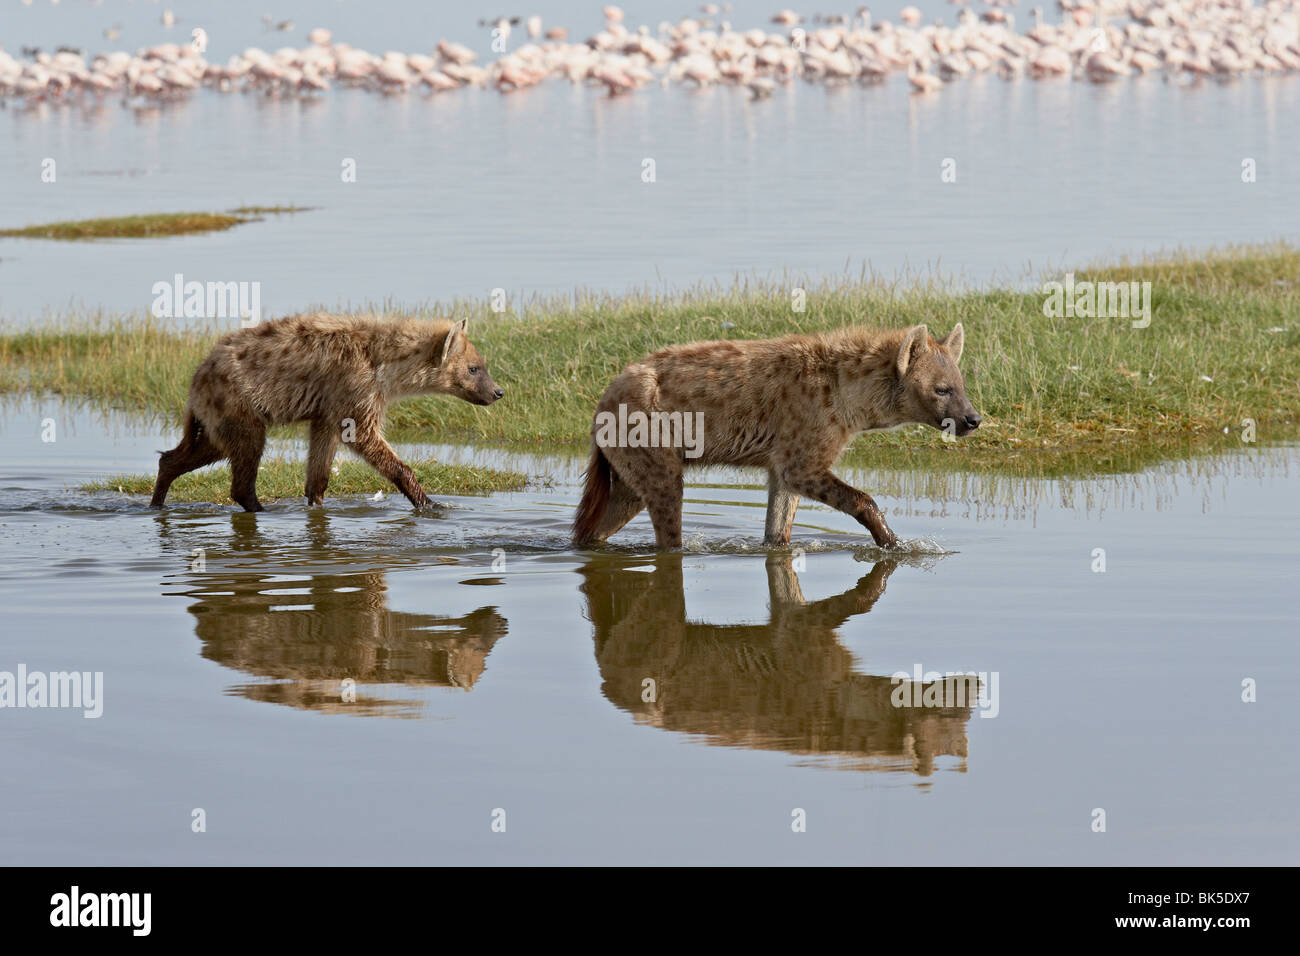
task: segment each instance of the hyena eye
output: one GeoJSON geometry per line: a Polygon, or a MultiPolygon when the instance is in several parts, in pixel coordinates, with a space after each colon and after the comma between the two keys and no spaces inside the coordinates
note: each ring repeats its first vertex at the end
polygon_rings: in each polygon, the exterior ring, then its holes
{"type": "Polygon", "coordinates": [[[470,366],[468,369],[469,374],[473,375],[478,374],[479,370],[478,366],[470,366]]]}
{"type": "Polygon", "coordinates": [[[935,393],[939,395],[949,395],[953,392],[951,387],[943,386],[945,387],[935,387],[935,393]]]}

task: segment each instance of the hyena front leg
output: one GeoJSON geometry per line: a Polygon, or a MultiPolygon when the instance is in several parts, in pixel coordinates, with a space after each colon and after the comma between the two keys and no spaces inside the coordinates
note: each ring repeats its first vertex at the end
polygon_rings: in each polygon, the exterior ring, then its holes
{"type": "Polygon", "coordinates": [[[351,446],[354,452],[399,489],[416,509],[425,509],[431,505],[431,501],[421,486],[413,470],[399,459],[391,447],[374,428],[358,426],[357,440],[351,446]]]}
{"type": "Polygon", "coordinates": [[[787,470],[781,474],[782,484],[797,493],[824,503],[854,518],[867,528],[879,547],[895,547],[899,540],[888,526],[879,507],[871,497],[840,480],[827,469],[815,471],[787,470]]]}
{"type": "Polygon", "coordinates": [[[310,428],[309,447],[306,469],[306,483],[305,492],[309,505],[321,505],[328,485],[331,467],[339,445],[341,434],[341,424],[322,419],[312,420],[310,428]]]}
{"type": "Polygon", "coordinates": [[[793,524],[800,499],[798,494],[785,487],[776,471],[768,470],[768,501],[766,517],[764,545],[783,547],[789,545],[793,524]]]}

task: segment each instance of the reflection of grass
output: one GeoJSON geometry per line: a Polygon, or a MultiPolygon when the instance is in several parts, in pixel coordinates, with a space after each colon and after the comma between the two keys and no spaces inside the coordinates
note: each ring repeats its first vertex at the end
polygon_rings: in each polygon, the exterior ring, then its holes
{"type": "Polygon", "coordinates": [[[225,230],[253,220],[260,215],[286,214],[307,211],[312,207],[278,206],[243,206],[226,213],[211,213],[201,212],[152,214],[62,222],[12,229],[0,230],[0,236],[22,238],[43,238],[65,240],[80,240],[110,238],[150,238],[225,230]]]}
{"type": "MultiPolygon", "coordinates": [[[[473,495],[519,490],[528,484],[528,478],[521,474],[471,466],[446,464],[427,460],[409,462],[426,491],[431,495],[473,495]]],[[[199,470],[183,476],[172,485],[167,501],[184,502],[229,502],[230,472],[227,466],[199,470]]],[[[300,497],[304,494],[304,465],[302,461],[281,458],[263,459],[259,472],[257,486],[259,495],[265,500],[300,497]]],[[[399,495],[395,488],[366,464],[358,461],[339,459],[326,496],[369,495],[381,490],[385,495],[399,495]]],[[[132,494],[151,494],[156,476],[151,473],[110,477],[83,485],[85,491],[116,491],[132,494]]]]}
{"type": "Polygon", "coordinates": [[[242,215],[271,215],[292,214],[300,212],[311,211],[315,208],[290,204],[286,206],[277,205],[271,206],[243,206],[235,208],[231,212],[242,215]]]}
{"type": "MultiPolygon", "coordinates": [[[[390,410],[392,437],[414,441],[479,441],[585,445],[594,404],[623,365],[663,345],[701,339],[762,337],[863,323],[893,327],[924,321],[939,335],[961,320],[967,332],[963,363],[969,395],[986,420],[977,434],[948,445],[933,428],[861,436],[845,458],[849,465],[1050,476],[1137,469],[1158,461],[1228,446],[1241,448],[1242,419],[1256,420],[1260,442],[1300,435],[1300,251],[1270,247],[1194,259],[1186,257],[1078,273],[1077,279],[1152,280],[1154,312],[1149,328],[1133,329],[1127,319],[1048,318],[1041,293],[1002,289],[960,293],[929,285],[901,289],[875,281],[807,284],[807,311],[792,312],[790,286],[747,283],[670,295],[591,296],[534,302],[520,314],[493,315],[482,303],[454,303],[443,311],[471,317],[471,335],[507,392],[506,400],[486,410],[438,396],[406,400],[390,410]]],[[[46,390],[175,417],[182,410],[191,374],[219,330],[179,331],[153,321],[74,316],[54,325],[0,334],[0,390],[46,390]]]]}

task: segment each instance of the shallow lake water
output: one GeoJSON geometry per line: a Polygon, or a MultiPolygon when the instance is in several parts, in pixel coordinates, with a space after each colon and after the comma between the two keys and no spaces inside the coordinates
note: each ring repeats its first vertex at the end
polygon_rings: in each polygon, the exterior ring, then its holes
{"type": "Polygon", "coordinates": [[[565,542],[582,462],[577,457],[444,447],[440,453],[553,476],[553,485],[483,498],[450,498],[439,515],[414,515],[401,497],[328,499],[325,509],[286,499],[253,516],[222,505],[178,504],[153,513],[141,497],[76,490],[87,478],[150,470],[171,436],[132,419],[41,400],[14,400],[0,412],[0,595],[5,635],[0,670],[103,672],[102,716],[87,720],[78,709],[6,709],[0,728],[7,769],[0,854],[9,863],[875,863],[1294,863],[1300,850],[1290,682],[1295,673],[1296,445],[1155,466],[1139,474],[1056,482],[843,471],[859,487],[926,490],[878,495],[907,552],[883,556],[848,518],[817,506],[800,509],[792,552],[761,549],[763,492],[750,472],[703,473],[687,492],[686,549],[656,556],[644,516],[604,551],[576,552],[565,542]],[[925,687],[970,693],[927,707],[925,687]],[[1108,815],[1105,834],[1090,829],[1097,807],[1108,815]],[[1244,680],[1256,682],[1258,702],[1242,702],[1244,680]],[[204,810],[207,832],[191,832],[194,809],[204,810]],[[43,419],[54,419],[56,441],[41,441],[43,419]],[[791,832],[794,811],[806,813],[806,833],[791,832]]]}
{"type": "MultiPolygon", "coordinates": [[[[263,314],[281,315],[307,308],[487,297],[498,288],[525,315],[534,296],[576,290],[670,290],[751,275],[791,281],[860,274],[940,276],[959,283],[1012,282],[1122,256],[1300,238],[1295,210],[1300,208],[1300,76],[1255,76],[1189,85],[1152,74],[1100,85],[1069,80],[1007,82],[990,73],[951,84],[934,97],[912,97],[902,75],[870,87],[794,83],[755,103],[744,88],[649,88],[615,99],[559,79],[510,96],[480,89],[387,97],[343,87],[306,101],[202,90],[187,101],[136,111],[111,98],[101,104],[0,109],[0,228],[96,217],[296,203],[314,209],[201,236],[88,243],[0,238],[0,313],[11,323],[74,307],[141,313],[152,306],[158,281],[258,282],[263,314]],[[56,163],[56,182],[41,181],[46,160],[56,163]],[[346,160],[355,161],[356,182],[342,181],[346,160]],[[643,181],[646,159],[655,161],[654,182],[643,181]],[[1246,159],[1256,171],[1253,183],[1241,181],[1246,159]]],[[[92,15],[70,3],[0,9],[0,43],[126,48],[184,38],[194,22],[206,25],[218,62],[248,46],[300,46],[314,24],[371,51],[428,52],[442,36],[462,40],[491,58],[478,18],[501,14],[495,6],[441,7],[411,2],[311,4],[298,0],[277,5],[275,16],[296,19],[294,33],[263,33],[260,6],[177,4],[178,28],[161,28],[156,4],[110,5],[92,15]],[[98,30],[118,20],[130,27],[118,43],[106,44],[98,30]]],[[[579,39],[600,28],[599,4],[565,2],[538,7],[548,23],[567,23],[579,39]]],[[[742,2],[729,17],[737,29],[769,25],[770,5],[742,2]]],[[[682,11],[628,8],[629,23],[657,23],[682,11]]],[[[956,7],[932,0],[920,6],[951,25],[956,7]]]]}

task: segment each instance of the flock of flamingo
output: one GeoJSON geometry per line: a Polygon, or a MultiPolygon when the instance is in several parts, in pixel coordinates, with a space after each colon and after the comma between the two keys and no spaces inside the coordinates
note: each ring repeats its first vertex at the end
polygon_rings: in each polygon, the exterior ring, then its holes
{"type": "Polygon", "coordinates": [[[124,104],[139,105],[186,96],[201,87],[311,96],[340,84],[394,95],[417,89],[436,93],[486,86],[507,94],[555,77],[608,90],[611,97],[657,84],[746,86],[756,100],[797,79],[826,84],[877,83],[902,72],[916,94],[932,93],[967,75],[995,70],[1003,79],[1069,77],[1101,82],[1135,74],[1161,73],[1168,77],[1234,77],[1249,73],[1288,73],[1300,70],[1300,0],[1127,0],[1059,0],[1060,22],[1045,23],[1041,6],[1032,11],[1033,25],[1019,34],[1009,0],[991,0],[981,14],[963,6],[955,26],[925,23],[917,7],[902,7],[897,22],[875,21],[865,5],[853,15],[805,17],[785,9],[771,18],[777,29],[733,30],[714,3],[701,7],[702,16],[629,29],[618,6],[604,7],[604,28],[580,43],[571,42],[565,27],[545,28],[540,17],[504,18],[488,23],[500,58],[480,66],[472,49],[443,39],[430,53],[372,53],[335,41],[327,28],[311,29],[305,48],[249,49],[221,64],[205,60],[197,34],[194,43],[164,43],[136,52],[103,52],[87,62],[83,51],[63,47],[54,53],[25,49],[21,60],[0,49],[0,102],[12,97],[28,104],[122,95],[124,104]],[[510,51],[511,32],[521,24],[527,39],[510,51]]]}

